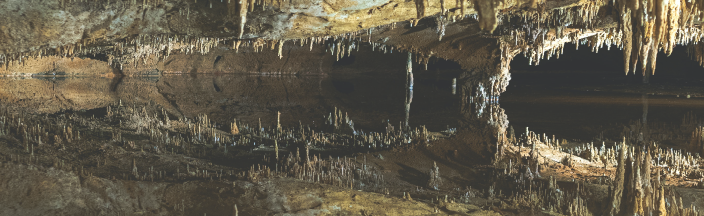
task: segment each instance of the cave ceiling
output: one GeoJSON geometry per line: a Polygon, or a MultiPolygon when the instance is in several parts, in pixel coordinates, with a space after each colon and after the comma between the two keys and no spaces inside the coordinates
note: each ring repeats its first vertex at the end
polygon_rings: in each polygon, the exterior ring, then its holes
{"type": "Polygon", "coordinates": [[[676,45],[686,46],[693,60],[704,62],[704,48],[698,43],[702,36],[700,22],[704,5],[699,1],[625,1],[583,0],[579,1],[531,0],[474,1],[424,0],[407,1],[389,0],[349,1],[297,0],[282,1],[276,0],[120,0],[102,1],[80,0],[32,1],[7,0],[0,3],[0,45],[0,76],[64,75],[91,75],[130,76],[181,73],[254,71],[272,73],[298,73],[319,68],[318,64],[308,62],[328,54],[335,61],[359,51],[360,47],[383,53],[412,52],[415,63],[427,64],[430,58],[440,58],[455,61],[466,71],[460,78],[487,84],[496,95],[503,92],[509,80],[509,62],[518,54],[528,57],[530,64],[537,65],[543,59],[558,58],[567,44],[589,44],[595,51],[603,46],[623,49],[624,73],[655,73],[657,52],[670,54],[676,45]],[[232,65],[216,67],[218,60],[229,57],[232,65]]]}

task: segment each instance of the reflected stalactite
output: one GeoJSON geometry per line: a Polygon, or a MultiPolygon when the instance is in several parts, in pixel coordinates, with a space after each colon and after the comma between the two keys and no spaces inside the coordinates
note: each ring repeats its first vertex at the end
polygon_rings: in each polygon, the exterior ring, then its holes
{"type": "Polygon", "coordinates": [[[438,33],[438,41],[442,41],[443,36],[445,36],[447,26],[450,22],[449,18],[447,16],[439,15],[440,16],[436,16],[435,21],[436,24],[435,25],[436,32],[438,33]]]}
{"type": "Polygon", "coordinates": [[[511,79],[510,70],[510,62],[513,58],[514,54],[509,47],[508,49],[505,43],[500,42],[501,45],[500,54],[495,58],[496,64],[493,68],[488,68],[482,71],[477,70],[464,72],[459,79],[464,96],[468,96],[469,103],[482,103],[486,102],[491,103],[497,103],[501,94],[505,91],[511,79]]]}
{"type": "Polygon", "coordinates": [[[643,92],[645,93],[642,93],[642,110],[643,108],[642,119],[643,127],[641,133],[642,133],[639,137],[639,141],[643,143],[649,143],[650,141],[650,136],[648,128],[648,111],[649,107],[648,100],[648,93],[643,92]]]}
{"type": "Polygon", "coordinates": [[[681,196],[679,205],[676,204],[677,200],[668,184],[666,180],[661,180],[661,171],[658,171],[661,156],[669,152],[664,152],[656,147],[644,146],[627,146],[625,140],[618,147],[618,163],[615,173],[614,190],[609,192],[610,204],[604,213],[607,215],[697,215],[695,206],[685,207],[681,202],[681,196]],[[665,199],[666,191],[672,194],[672,199],[665,199]],[[668,210],[665,200],[670,200],[672,203],[668,210]],[[654,158],[657,158],[654,165],[653,167],[654,158]],[[653,178],[653,170],[655,173],[655,178],[653,178]]]}
{"type": "Polygon", "coordinates": [[[491,156],[492,160],[496,160],[509,142],[507,131],[509,122],[504,110],[499,105],[497,101],[485,100],[476,100],[477,89],[482,89],[481,85],[476,86],[464,84],[460,90],[460,112],[463,116],[460,128],[464,129],[467,134],[470,131],[488,136],[488,142],[480,143],[476,143],[470,147],[473,151],[484,157],[491,156]]]}
{"type": "Polygon", "coordinates": [[[405,114],[405,118],[404,125],[405,129],[410,129],[409,123],[410,109],[413,98],[413,91],[414,81],[412,69],[412,53],[408,51],[408,57],[406,67],[406,91],[405,110],[404,108],[405,114]]]}

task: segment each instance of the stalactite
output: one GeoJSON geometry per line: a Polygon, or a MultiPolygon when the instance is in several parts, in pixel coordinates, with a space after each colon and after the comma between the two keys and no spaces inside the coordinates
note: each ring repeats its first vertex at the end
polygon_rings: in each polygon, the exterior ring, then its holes
{"type": "Polygon", "coordinates": [[[681,14],[681,2],[676,0],[670,0],[670,4],[668,4],[668,10],[667,15],[668,13],[667,24],[667,34],[663,41],[666,45],[664,49],[666,54],[669,56],[672,52],[673,48],[675,47],[676,41],[676,35],[677,31],[680,27],[679,18],[681,14]]]}
{"type": "Polygon", "coordinates": [[[426,16],[426,9],[428,6],[428,0],[414,0],[415,2],[416,10],[417,14],[416,18],[419,20],[424,17],[426,16]]]}
{"type": "Polygon", "coordinates": [[[623,33],[624,63],[624,70],[626,74],[637,69],[636,66],[639,66],[643,73],[654,73],[656,66],[656,61],[657,53],[662,49],[667,55],[671,54],[673,46],[677,43],[689,43],[682,41],[677,42],[677,33],[680,29],[687,28],[691,28],[693,17],[689,15],[699,13],[704,5],[697,2],[690,2],[671,0],[641,1],[619,0],[616,1],[618,10],[620,14],[620,28],[623,33]]]}
{"type": "Polygon", "coordinates": [[[255,8],[255,0],[246,0],[248,1],[247,4],[248,9],[249,7],[249,12],[253,12],[255,8]]]}
{"type": "MultiPolygon", "coordinates": [[[[495,6],[495,1],[474,0],[474,7],[478,14],[480,28],[487,31],[492,32],[496,29],[497,25],[497,12],[495,6]]],[[[462,0],[463,2],[466,0],[462,0]]]]}
{"type": "Polygon", "coordinates": [[[285,40],[279,40],[278,45],[278,56],[281,60],[283,57],[282,52],[283,46],[285,42],[285,40]]]}
{"type": "Polygon", "coordinates": [[[441,13],[442,15],[446,15],[448,11],[446,4],[446,0],[440,0],[441,9],[441,13]]]}
{"type": "Polygon", "coordinates": [[[238,38],[241,40],[244,32],[244,28],[247,20],[247,6],[248,0],[238,0],[239,13],[240,21],[240,26],[239,24],[240,29],[238,38]]]}

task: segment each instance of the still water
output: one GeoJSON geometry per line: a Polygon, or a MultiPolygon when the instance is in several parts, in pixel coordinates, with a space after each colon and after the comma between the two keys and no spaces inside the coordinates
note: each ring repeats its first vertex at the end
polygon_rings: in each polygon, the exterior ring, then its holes
{"type": "MultiPolygon", "coordinates": [[[[700,108],[704,100],[658,92],[608,91],[581,85],[527,85],[519,74],[499,101],[476,101],[463,89],[453,89],[453,73],[416,72],[412,90],[407,83],[407,77],[402,73],[311,76],[204,75],[108,78],[0,78],[0,159],[22,166],[48,167],[88,178],[96,176],[110,184],[111,191],[145,193],[135,182],[166,188],[176,185],[177,195],[161,194],[152,201],[173,200],[162,205],[191,215],[232,213],[232,206],[218,206],[221,188],[232,189],[239,211],[255,215],[281,213],[283,207],[260,200],[284,196],[257,182],[270,182],[287,193],[331,186],[400,197],[436,202],[443,193],[453,202],[477,206],[500,206],[503,201],[528,199],[538,187],[545,194],[555,194],[553,180],[558,178],[567,196],[581,196],[574,178],[592,184],[590,190],[598,191],[592,200],[602,200],[616,166],[615,144],[625,138],[629,144],[656,142],[664,150],[658,152],[664,159],[655,163],[675,185],[693,185],[688,176],[668,167],[684,167],[679,161],[695,161],[689,153],[698,154],[701,146],[700,108]],[[540,169],[528,147],[538,148],[545,164],[540,169]],[[674,154],[670,148],[683,150],[674,154]],[[597,153],[605,159],[595,159],[597,153]]],[[[44,174],[24,178],[12,188],[34,187],[44,174]]],[[[304,202],[311,194],[288,195],[291,202],[304,202]]],[[[692,203],[697,191],[686,191],[685,203],[692,203]]],[[[555,211],[566,212],[572,205],[567,201],[555,211]]],[[[18,198],[40,200],[50,196],[30,196],[18,198]]],[[[598,212],[598,204],[590,204],[593,211],[598,212]]],[[[524,210],[515,210],[516,215],[525,215],[524,210]]],[[[314,196],[330,196],[322,192],[314,196]]]]}
{"type": "MultiPolygon", "coordinates": [[[[61,112],[65,110],[94,111],[104,110],[109,104],[154,104],[179,117],[193,118],[204,113],[220,127],[225,128],[234,118],[251,125],[260,121],[265,125],[274,125],[280,111],[280,123],[285,126],[304,124],[321,124],[336,107],[354,121],[356,129],[371,131],[384,131],[388,125],[396,126],[405,121],[405,103],[404,76],[384,75],[279,76],[229,75],[167,76],[156,78],[127,77],[118,79],[102,78],[24,78],[0,78],[0,102],[3,106],[19,111],[44,114],[61,112]]],[[[594,139],[617,140],[622,136],[620,129],[637,121],[673,125],[681,124],[686,115],[701,116],[704,100],[696,97],[688,98],[684,95],[659,95],[655,93],[611,92],[586,87],[566,89],[562,86],[537,85],[521,85],[520,74],[518,79],[513,81],[519,85],[511,85],[494,106],[504,109],[510,125],[521,130],[528,126],[532,131],[562,138],[589,141],[594,139]]],[[[416,127],[423,125],[433,132],[460,127],[460,120],[467,117],[461,114],[461,93],[452,94],[452,76],[416,75],[414,94],[409,113],[409,126],[416,127]]]]}

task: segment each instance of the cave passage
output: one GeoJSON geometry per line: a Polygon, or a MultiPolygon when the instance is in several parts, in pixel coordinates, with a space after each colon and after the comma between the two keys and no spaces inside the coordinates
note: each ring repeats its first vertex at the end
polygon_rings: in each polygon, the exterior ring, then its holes
{"type": "Polygon", "coordinates": [[[309,0],[112,0],[104,1],[46,0],[40,1],[0,0],[0,211],[0,215],[500,215],[621,215],[695,216],[704,214],[704,159],[704,63],[703,0],[570,0],[355,0],[333,1],[309,0]]]}

